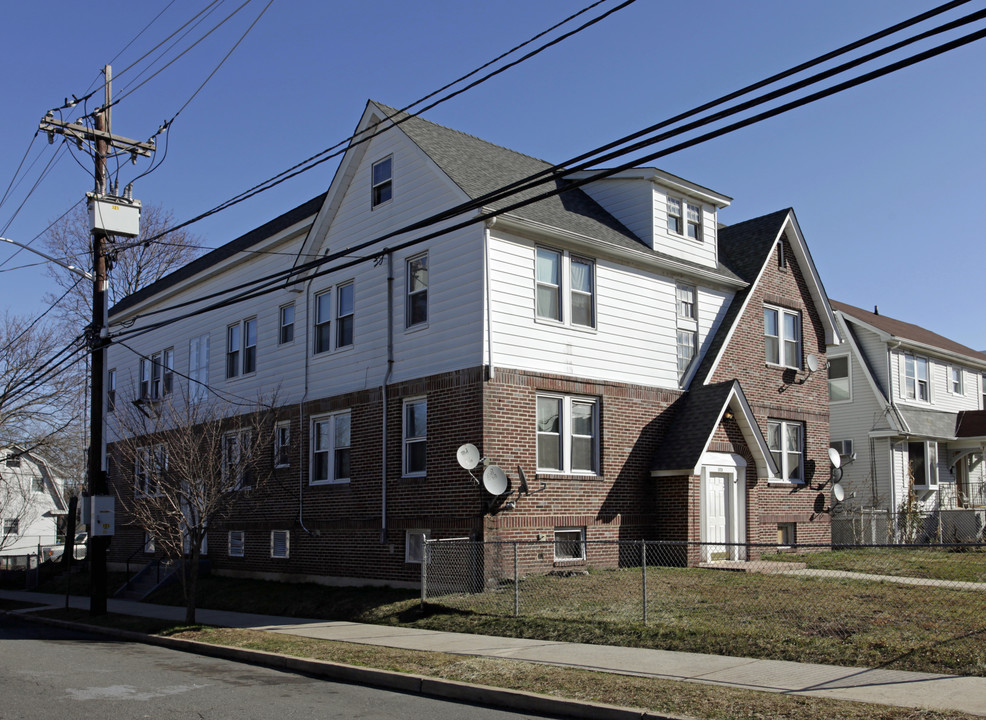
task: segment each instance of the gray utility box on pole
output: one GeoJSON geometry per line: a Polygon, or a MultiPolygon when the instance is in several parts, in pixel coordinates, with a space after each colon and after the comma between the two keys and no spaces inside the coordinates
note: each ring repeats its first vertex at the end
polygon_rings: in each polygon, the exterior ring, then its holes
{"type": "Polygon", "coordinates": [[[128,237],[137,237],[139,233],[141,201],[116,196],[87,193],[87,199],[91,232],[128,237]]]}

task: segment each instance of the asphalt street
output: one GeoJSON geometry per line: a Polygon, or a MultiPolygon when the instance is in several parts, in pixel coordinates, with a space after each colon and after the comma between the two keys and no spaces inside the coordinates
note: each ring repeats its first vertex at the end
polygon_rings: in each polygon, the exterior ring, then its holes
{"type": "Polygon", "coordinates": [[[500,720],[537,719],[545,716],[505,711],[319,679],[228,661],[203,657],[141,644],[115,641],[61,629],[27,623],[8,617],[0,617],[0,720],[61,720],[74,717],[104,717],[119,720],[198,718],[205,720],[301,720],[312,718],[395,720],[500,720]]]}

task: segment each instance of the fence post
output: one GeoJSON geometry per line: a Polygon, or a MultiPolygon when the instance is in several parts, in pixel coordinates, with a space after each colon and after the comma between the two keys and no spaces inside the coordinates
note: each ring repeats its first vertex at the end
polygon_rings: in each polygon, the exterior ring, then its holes
{"type": "Polygon", "coordinates": [[[646,540],[641,540],[642,574],[642,594],[643,624],[646,625],[648,621],[647,594],[647,545],[646,540]]]}
{"type": "Polygon", "coordinates": [[[425,539],[422,556],[420,580],[421,584],[420,595],[420,605],[422,610],[424,609],[427,598],[427,579],[428,553],[427,542],[425,539]]]}
{"type": "Polygon", "coordinates": [[[514,590],[514,617],[519,617],[520,601],[519,581],[518,558],[518,543],[515,539],[513,543],[513,568],[514,590]]]}

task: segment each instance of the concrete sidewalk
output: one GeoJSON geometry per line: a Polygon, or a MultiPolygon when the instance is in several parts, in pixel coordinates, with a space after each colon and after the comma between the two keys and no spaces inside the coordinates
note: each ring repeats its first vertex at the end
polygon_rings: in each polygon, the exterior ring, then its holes
{"type": "MultiPolygon", "coordinates": [[[[528,661],[589,670],[712,684],[762,691],[823,697],[906,707],[943,709],[986,716],[986,678],[798,663],[656,650],[496,637],[347,622],[268,616],[234,612],[199,609],[196,617],[201,624],[252,629],[322,639],[408,649],[528,661]]],[[[181,621],[185,609],[110,598],[108,612],[181,621]]],[[[66,600],[62,595],[0,590],[0,597],[43,604],[63,608],[66,600]]],[[[75,596],[69,599],[72,608],[88,608],[88,598],[75,596]]]]}

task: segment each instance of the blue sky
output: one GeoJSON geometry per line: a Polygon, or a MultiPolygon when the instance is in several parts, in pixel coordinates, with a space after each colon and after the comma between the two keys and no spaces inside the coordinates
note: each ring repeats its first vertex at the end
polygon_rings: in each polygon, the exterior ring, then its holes
{"type": "MultiPolygon", "coordinates": [[[[986,351],[986,324],[982,316],[982,198],[986,150],[985,41],[981,41],[836,96],[660,160],[657,166],[734,198],[720,219],[727,224],[793,206],[830,297],[924,326],[973,348],[986,351]]],[[[163,164],[135,185],[135,198],[171,209],[179,220],[187,219],[349,136],[369,97],[401,108],[586,6],[589,0],[395,1],[275,0],[259,22],[172,126],[163,164]]],[[[428,119],[556,163],[929,9],[937,3],[906,0],[829,0],[825,2],[693,0],[687,3],[640,0],[591,28],[425,114],[428,119]]],[[[0,118],[0,196],[7,188],[45,111],[90,90],[104,64],[113,61],[115,97],[121,97],[138,71],[125,68],[207,4],[190,0],[103,1],[97,5],[54,0],[45,4],[5,3],[0,14],[6,33],[0,49],[6,103],[0,118]],[[125,46],[161,11],[161,17],[125,50],[125,46]]],[[[124,98],[114,109],[113,131],[132,138],[145,139],[183,105],[267,3],[255,0],[188,54],[124,98]]],[[[87,155],[63,155],[28,197],[28,191],[56,150],[39,137],[27,157],[36,164],[0,207],[0,234],[27,243],[92,188],[87,155]]],[[[334,160],[191,228],[208,247],[222,244],[327,189],[336,165],[334,160]]],[[[26,252],[0,266],[0,302],[13,314],[40,313],[44,291],[55,289],[26,252]]],[[[226,0],[203,25],[209,27],[243,3],[226,0]]],[[[149,168],[145,160],[120,172],[121,185],[149,168]]],[[[973,1],[944,17],[950,19],[982,7],[973,1]]],[[[12,253],[0,247],[0,263],[12,253]]]]}

